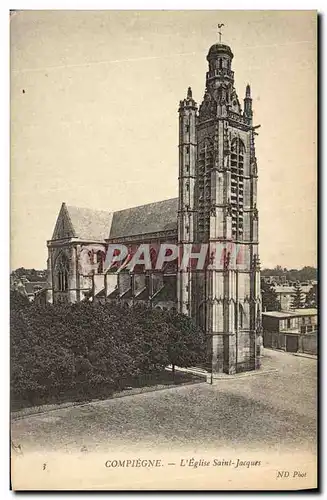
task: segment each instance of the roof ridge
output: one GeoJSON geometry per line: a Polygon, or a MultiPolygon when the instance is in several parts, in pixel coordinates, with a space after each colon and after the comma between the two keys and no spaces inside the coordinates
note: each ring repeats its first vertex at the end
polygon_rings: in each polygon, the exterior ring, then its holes
{"type": "Polygon", "coordinates": [[[75,237],[102,242],[108,239],[139,235],[154,233],[165,231],[176,231],[177,227],[178,199],[179,198],[175,197],[136,206],[121,209],[115,211],[103,210],[86,207],[81,207],[64,203],[61,208],[55,228],[58,228],[60,218],[64,217],[70,227],[69,229],[75,237]]]}
{"type": "Polygon", "coordinates": [[[66,207],[67,209],[72,208],[84,210],[87,210],[99,212],[109,213],[111,214],[115,212],[107,210],[106,210],[94,208],[78,206],[79,205],[66,205],[66,207]]]}
{"type": "Polygon", "coordinates": [[[73,205],[67,204],[65,203],[67,209],[70,208],[75,208],[84,210],[88,210],[101,212],[113,214],[119,212],[136,208],[138,208],[165,202],[174,200],[178,200],[178,197],[171,197],[173,198],[169,198],[162,200],[160,200],[143,204],[137,205],[135,205],[117,210],[111,210],[100,209],[96,208],[84,207],[77,205],[73,205]]]}
{"type": "Polygon", "coordinates": [[[126,210],[137,209],[135,208],[145,207],[150,205],[154,205],[165,202],[174,200],[178,200],[178,197],[172,197],[174,198],[170,198],[162,200],[151,202],[134,206],[123,208],[124,209],[115,210],[113,213],[121,212],[126,210]]]}

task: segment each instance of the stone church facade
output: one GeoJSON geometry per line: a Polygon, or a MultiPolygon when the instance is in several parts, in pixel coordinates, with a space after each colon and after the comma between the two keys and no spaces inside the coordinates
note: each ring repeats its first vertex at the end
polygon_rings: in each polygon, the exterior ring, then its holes
{"type": "Polygon", "coordinates": [[[252,99],[249,85],[247,85],[242,109],[234,85],[234,73],[232,69],[233,53],[228,45],[218,43],[211,47],[207,56],[208,67],[204,97],[199,107],[193,98],[191,88],[179,107],[179,197],[115,212],[92,210],[62,204],[52,237],[48,242],[48,302],[92,300],[120,302],[128,306],[141,302],[149,307],[177,310],[192,317],[206,332],[208,340],[208,358],[213,372],[230,374],[258,368],[260,364],[261,320],[260,267],[258,244],[257,163],[255,152],[256,129],[253,125],[252,99]],[[217,266],[194,270],[191,266],[182,271],[172,261],[159,271],[143,269],[140,265],[131,272],[125,269],[120,272],[105,268],[105,258],[108,244],[125,244],[131,254],[141,243],[148,243],[155,253],[161,243],[171,243],[179,246],[208,244],[210,248],[218,245],[225,250],[217,266]]]}

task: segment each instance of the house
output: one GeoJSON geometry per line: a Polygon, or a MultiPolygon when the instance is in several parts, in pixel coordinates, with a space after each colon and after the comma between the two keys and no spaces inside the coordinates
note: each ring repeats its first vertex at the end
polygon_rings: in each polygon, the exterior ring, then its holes
{"type": "MultiPolygon", "coordinates": [[[[295,291],[294,286],[284,285],[278,285],[273,287],[277,295],[277,298],[281,306],[281,310],[286,311],[292,310],[292,306],[293,298],[295,291]]],[[[303,305],[307,295],[313,286],[309,284],[307,285],[301,285],[301,289],[303,298],[303,305]]]]}
{"type": "Polygon", "coordinates": [[[262,278],[261,278],[265,283],[273,285],[283,285],[287,284],[286,275],[280,275],[282,276],[276,275],[272,275],[268,276],[262,276],[262,278]]]}
{"type": "Polygon", "coordinates": [[[300,352],[310,354],[317,354],[317,309],[312,308],[308,309],[296,309],[292,311],[271,311],[262,313],[263,339],[263,344],[265,348],[280,349],[289,352],[300,352]]]}
{"type": "Polygon", "coordinates": [[[41,281],[31,282],[23,276],[21,279],[17,278],[11,278],[11,289],[16,290],[27,297],[30,302],[34,300],[37,294],[42,291],[47,290],[48,286],[47,281],[41,281]]]}
{"type": "Polygon", "coordinates": [[[36,294],[42,290],[47,289],[48,286],[47,281],[40,281],[36,282],[26,282],[25,285],[25,290],[29,301],[33,301],[35,298],[36,294]]]}

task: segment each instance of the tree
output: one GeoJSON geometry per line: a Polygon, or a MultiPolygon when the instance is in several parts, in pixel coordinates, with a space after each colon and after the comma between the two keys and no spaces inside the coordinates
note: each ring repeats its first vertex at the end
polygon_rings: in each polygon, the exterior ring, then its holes
{"type": "Polygon", "coordinates": [[[318,303],[318,288],[316,284],[312,286],[312,287],[309,291],[306,297],[305,306],[305,307],[310,308],[316,308],[318,303]]]}
{"type": "Polygon", "coordinates": [[[19,310],[26,306],[30,304],[26,294],[20,292],[22,291],[15,289],[10,291],[10,309],[11,311],[15,310],[19,310]]]}
{"type": "Polygon", "coordinates": [[[292,295],[292,299],[291,308],[296,309],[302,308],[303,306],[304,297],[303,296],[302,289],[299,283],[297,283],[294,287],[294,292],[296,292],[292,295]]]}
{"type": "Polygon", "coordinates": [[[168,312],[166,316],[166,321],[169,327],[168,330],[168,356],[169,362],[172,366],[173,376],[175,370],[175,366],[184,367],[188,367],[201,364],[206,361],[207,351],[207,344],[204,332],[198,327],[194,323],[190,318],[183,314],[176,312],[168,312]]]}
{"type": "Polygon", "coordinates": [[[282,266],[281,265],[277,265],[274,269],[273,272],[274,274],[279,276],[283,274],[284,274],[284,270],[282,266]]]}
{"type": "Polygon", "coordinates": [[[47,270],[37,270],[33,268],[34,269],[27,269],[23,267],[22,267],[12,271],[11,276],[14,277],[19,278],[26,277],[30,282],[44,280],[47,278],[47,270]]]}
{"type": "Polygon", "coordinates": [[[313,280],[317,280],[317,269],[310,266],[306,266],[301,269],[288,269],[279,265],[278,265],[273,269],[261,269],[261,275],[265,277],[270,276],[282,276],[284,275],[287,281],[295,282],[298,281],[303,282],[313,280]]]}
{"type": "Polygon", "coordinates": [[[99,392],[108,396],[114,391],[125,386],[126,382],[144,375],[160,373],[170,364],[184,367],[193,366],[206,360],[206,339],[204,334],[187,316],[174,312],[157,310],[141,305],[126,308],[121,304],[107,304],[84,302],[73,304],[48,304],[42,305],[31,303],[17,292],[13,292],[14,298],[11,302],[11,386],[12,400],[18,405],[35,404],[57,401],[72,394],[83,400],[98,396],[99,392]]]}
{"type": "Polygon", "coordinates": [[[268,311],[279,311],[281,308],[280,302],[279,302],[277,294],[273,286],[269,284],[264,282],[262,279],[261,284],[262,304],[262,308],[263,312],[268,311]]]}

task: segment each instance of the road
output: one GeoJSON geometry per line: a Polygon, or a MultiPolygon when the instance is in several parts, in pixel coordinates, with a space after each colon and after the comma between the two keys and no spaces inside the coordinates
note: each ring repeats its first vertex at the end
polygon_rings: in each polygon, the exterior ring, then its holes
{"type": "Polygon", "coordinates": [[[265,350],[263,365],[276,370],[252,376],[222,380],[213,385],[202,383],[108,400],[89,403],[79,406],[58,409],[44,413],[13,420],[11,429],[13,442],[20,445],[24,451],[40,451],[51,450],[62,451],[85,450],[89,451],[112,450],[130,451],[140,449],[165,448],[176,449],[191,445],[193,449],[206,448],[232,449],[238,447],[256,450],[264,448],[276,451],[280,450],[291,452],[300,450],[315,454],[316,436],[317,360],[269,350],[265,350]]]}

